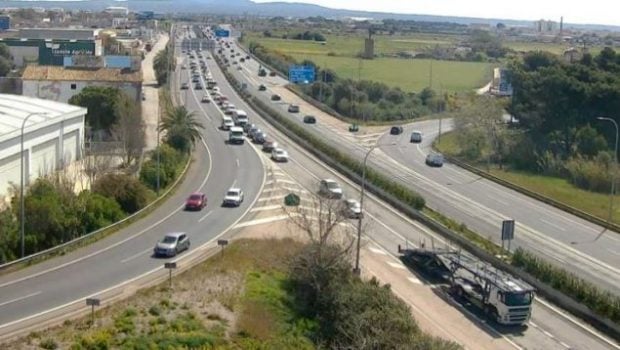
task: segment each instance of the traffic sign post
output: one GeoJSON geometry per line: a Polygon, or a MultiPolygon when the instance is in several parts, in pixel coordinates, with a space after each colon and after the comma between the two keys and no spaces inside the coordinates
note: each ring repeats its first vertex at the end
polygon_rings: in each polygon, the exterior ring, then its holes
{"type": "Polygon", "coordinates": [[[312,66],[305,66],[291,65],[289,68],[289,82],[297,84],[307,84],[311,83],[315,81],[315,68],[312,66]]]}
{"type": "Polygon", "coordinates": [[[96,298],[87,298],[86,300],[86,304],[87,306],[91,306],[91,326],[94,326],[95,322],[95,306],[99,306],[100,304],[100,299],[96,298]]]}
{"type": "Polygon", "coordinates": [[[177,266],[176,262],[167,262],[169,263],[165,263],[164,267],[169,270],[169,289],[172,289],[172,270],[177,268],[177,266]]]}
{"type": "Polygon", "coordinates": [[[228,240],[224,239],[219,239],[217,242],[218,246],[222,247],[221,248],[221,255],[223,258],[224,248],[224,247],[228,245],[228,240]]]}
{"type": "Polygon", "coordinates": [[[501,239],[502,241],[502,250],[504,250],[504,242],[508,240],[508,252],[510,252],[510,246],[511,242],[514,238],[514,234],[515,222],[514,220],[504,220],[502,223],[501,239]]]}

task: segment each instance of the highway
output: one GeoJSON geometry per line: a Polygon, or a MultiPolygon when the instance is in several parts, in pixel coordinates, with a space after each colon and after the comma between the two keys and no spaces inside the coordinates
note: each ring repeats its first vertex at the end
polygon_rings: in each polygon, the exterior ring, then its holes
{"type": "MultiPolygon", "coordinates": [[[[527,329],[504,329],[488,325],[486,321],[479,319],[473,314],[464,327],[469,331],[469,339],[455,338],[451,339],[465,343],[475,340],[479,342],[471,349],[608,349],[613,347],[611,342],[590,329],[581,322],[572,318],[543,301],[535,303],[532,319],[527,329]]],[[[336,179],[343,187],[345,197],[359,198],[359,187],[335,171],[327,167],[266,122],[236,95],[213,60],[208,60],[208,65],[223,94],[236,106],[248,112],[250,122],[256,124],[290,154],[290,162],[273,164],[274,168],[285,173],[299,185],[304,193],[317,193],[319,179],[330,178],[336,179]]],[[[411,246],[423,241],[428,244],[432,239],[438,245],[444,244],[442,238],[420,224],[407,218],[370,194],[365,201],[364,209],[367,219],[364,224],[365,244],[382,249],[394,256],[397,245],[407,242],[411,246]]],[[[270,209],[270,203],[257,204],[239,225],[249,225],[253,222],[269,222],[269,220],[281,220],[281,209],[270,209]]],[[[454,332],[447,326],[443,326],[447,337],[454,336],[454,332]]],[[[405,300],[409,303],[418,303],[425,305],[426,301],[412,300],[405,300]]],[[[393,269],[400,269],[394,262],[386,262],[393,269]]],[[[237,71],[234,64],[228,71],[237,71]]],[[[443,317],[455,317],[452,315],[443,315],[443,317]]],[[[456,311],[467,314],[465,310],[456,311]]],[[[267,80],[275,79],[270,76],[267,80]]],[[[413,274],[417,279],[421,277],[413,274]]],[[[286,182],[287,186],[293,186],[286,182]]]]}
{"type": "Polygon", "coordinates": [[[185,103],[186,107],[197,114],[206,127],[202,134],[202,140],[196,147],[189,172],[175,194],[148,216],[110,236],[86,247],[16,272],[0,276],[0,337],[22,328],[24,324],[36,317],[43,317],[55,309],[76,301],[83,303],[86,297],[95,296],[100,292],[162,267],[165,261],[181,261],[199,247],[225,232],[238,221],[251,207],[260,192],[265,180],[265,174],[262,161],[255,149],[246,145],[234,147],[225,144],[225,135],[212,124],[208,116],[217,113],[214,106],[202,106],[193,94],[188,94],[185,103]],[[166,232],[187,231],[192,245],[189,252],[183,252],[177,258],[167,259],[153,258],[152,251],[154,245],[166,232]],[[221,203],[225,190],[234,185],[241,187],[245,192],[245,201],[239,208],[222,208],[221,203]],[[191,192],[199,190],[207,194],[208,206],[199,212],[187,212],[182,210],[185,199],[191,192]]]}
{"type": "MultiPolygon", "coordinates": [[[[237,146],[225,145],[226,133],[217,129],[220,124],[221,112],[214,103],[198,103],[204,91],[182,90],[179,96],[184,105],[199,116],[207,128],[203,131],[203,142],[197,146],[189,172],[176,193],[147,217],[94,244],[67,254],[18,271],[0,276],[0,338],[14,331],[19,331],[28,322],[73,302],[83,302],[85,297],[102,295],[103,291],[161,268],[164,261],[178,261],[183,264],[188,256],[201,253],[199,247],[232,229],[250,225],[258,219],[276,219],[278,209],[264,206],[259,197],[267,183],[266,171],[287,173],[291,186],[297,186],[306,193],[315,192],[319,179],[329,177],[337,179],[341,184],[347,196],[358,197],[358,187],[322,164],[263,121],[233,91],[212,59],[208,64],[223,93],[237,106],[248,111],[251,122],[256,123],[289,152],[292,161],[282,164],[273,164],[258,147],[249,143],[237,146]],[[187,231],[192,241],[192,248],[175,259],[156,259],[151,256],[153,246],[166,232],[187,231]],[[220,203],[225,190],[233,185],[241,186],[247,195],[241,208],[221,208],[220,203]],[[181,210],[184,200],[189,193],[198,190],[205,192],[210,201],[202,212],[185,212],[181,210]]],[[[553,310],[552,306],[537,302],[529,328],[509,331],[496,328],[455,306],[456,312],[466,314],[468,335],[480,341],[480,347],[473,345],[471,349],[608,349],[614,345],[578,321],[553,310]]],[[[437,244],[442,244],[442,239],[416,222],[410,220],[370,195],[365,202],[367,244],[381,248],[388,254],[394,254],[397,245],[407,241],[413,244],[433,238],[437,244]]],[[[178,70],[173,81],[173,91],[178,91],[179,83],[189,80],[188,71],[178,70]]],[[[443,326],[446,334],[453,334],[447,326],[443,326]]],[[[186,58],[178,54],[178,62],[186,58]]]]}
{"type": "MultiPolygon", "coordinates": [[[[237,79],[248,84],[248,91],[301,125],[303,116],[309,114],[316,116],[317,124],[304,126],[310,131],[321,137],[333,146],[350,154],[361,160],[373,144],[382,145],[370,155],[368,164],[423,195],[429,207],[434,209],[499,243],[502,220],[516,219],[515,239],[510,248],[522,247],[543,257],[549,261],[615,293],[620,294],[620,236],[614,232],[608,232],[599,239],[594,241],[603,228],[568,213],[477,176],[451,164],[447,164],[442,168],[430,168],[424,164],[424,160],[439,129],[437,121],[427,121],[405,125],[405,132],[398,136],[388,135],[389,126],[379,132],[362,135],[355,135],[347,131],[348,125],[310,105],[284,87],[289,82],[278,76],[258,77],[259,63],[252,59],[242,64],[241,71],[233,64],[229,70],[237,79]],[[425,136],[421,146],[409,143],[409,136],[412,129],[421,130],[425,136]],[[287,111],[289,103],[300,104],[300,113],[292,114],[287,111]],[[283,99],[277,102],[271,101],[270,96],[278,93],[283,99]],[[257,91],[260,84],[267,86],[267,91],[257,91]]],[[[450,123],[444,123],[443,131],[448,130],[450,123]]],[[[232,60],[228,49],[225,56],[232,60]]],[[[242,49],[234,42],[236,51],[242,49]]]]}

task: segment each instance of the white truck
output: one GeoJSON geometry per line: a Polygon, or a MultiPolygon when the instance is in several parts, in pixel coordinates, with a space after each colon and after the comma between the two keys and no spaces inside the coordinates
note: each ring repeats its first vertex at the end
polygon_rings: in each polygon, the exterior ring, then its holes
{"type": "Polygon", "coordinates": [[[243,128],[234,126],[230,128],[229,133],[229,137],[228,142],[231,144],[243,144],[245,140],[243,128]]]}
{"type": "Polygon", "coordinates": [[[413,268],[421,269],[433,278],[449,283],[449,292],[460,302],[472,305],[478,308],[491,319],[502,325],[511,326],[519,326],[527,324],[531,316],[532,306],[535,295],[535,289],[525,282],[517,278],[471,256],[458,251],[435,249],[403,249],[399,246],[402,261],[407,265],[413,268]]]}

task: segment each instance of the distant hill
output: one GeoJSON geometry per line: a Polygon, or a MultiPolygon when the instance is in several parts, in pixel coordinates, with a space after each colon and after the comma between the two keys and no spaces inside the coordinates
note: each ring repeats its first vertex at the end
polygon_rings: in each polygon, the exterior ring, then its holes
{"type": "MultiPolygon", "coordinates": [[[[312,4],[279,2],[267,3],[255,3],[249,0],[130,0],[126,1],[104,0],[79,0],[75,1],[59,0],[45,0],[41,1],[31,0],[0,0],[0,7],[32,7],[73,9],[99,11],[111,6],[124,6],[133,11],[151,10],[160,13],[190,13],[195,14],[200,12],[230,15],[240,15],[247,14],[263,16],[274,16],[297,17],[320,16],[331,18],[354,17],[368,17],[378,19],[388,18],[392,19],[437,22],[449,22],[461,24],[482,23],[493,25],[501,22],[507,25],[518,26],[531,26],[533,22],[519,20],[463,17],[373,12],[333,9],[312,4]]],[[[565,23],[565,28],[620,31],[620,26],[615,26],[589,24],[585,25],[565,23]]]]}

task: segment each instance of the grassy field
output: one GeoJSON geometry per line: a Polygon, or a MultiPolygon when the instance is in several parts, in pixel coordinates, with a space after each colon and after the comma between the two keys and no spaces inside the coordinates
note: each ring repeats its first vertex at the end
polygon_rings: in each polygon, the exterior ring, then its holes
{"type": "MultiPolygon", "coordinates": [[[[547,51],[557,55],[562,55],[565,50],[569,48],[569,45],[565,44],[555,43],[548,43],[526,42],[505,42],[504,45],[514,50],[526,52],[531,51],[547,51]]],[[[602,49],[602,47],[592,47],[588,49],[593,55],[597,55],[602,49]]]]}
{"type": "MultiPolygon", "coordinates": [[[[575,186],[565,179],[555,177],[543,176],[525,172],[495,169],[491,169],[491,174],[497,177],[522,187],[578,209],[590,214],[606,220],[609,214],[609,194],[597,193],[583,190],[575,186]]],[[[459,148],[454,133],[447,133],[441,137],[441,144],[436,142],[434,146],[441,152],[447,155],[458,156],[459,152],[459,148]]],[[[613,215],[613,222],[620,225],[620,206],[616,206],[613,215]]],[[[616,194],[615,202],[620,203],[620,196],[616,194]]]]}
{"type": "MultiPolygon", "coordinates": [[[[380,57],[373,60],[360,60],[355,57],[363,46],[363,36],[329,36],[326,44],[310,41],[274,39],[250,34],[247,38],[248,42],[254,40],[268,48],[290,55],[298,60],[309,59],[319,66],[333,69],[341,76],[354,79],[359,78],[383,82],[389,85],[400,87],[406,91],[418,91],[429,86],[432,61],[432,82],[433,88],[448,91],[467,91],[483,86],[491,79],[492,65],[488,63],[464,62],[415,59],[402,59],[387,57],[380,57]]],[[[415,51],[419,49],[445,45],[449,45],[456,38],[447,36],[435,35],[426,35],[418,37],[377,37],[376,46],[377,55],[394,53],[400,51],[415,51]]]]}
{"type": "Polygon", "coordinates": [[[291,240],[239,240],[228,246],[223,256],[218,255],[184,273],[173,278],[173,292],[167,288],[167,284],[138,292],[135,296],[97,312],[95,326],[91,326],[89,317],[74,321],[68,321],[62,326],[42,332],[36,332],[9,344],[2,344],[8,349],[189,349],[276,349],[293,348],[302,350],[315,348],[312,342],[304,336],[313,325],[312,321],[298,318],[291,308],[292,301],[284,283],[288,259],[300,248],[300,244],[291,240]]]}

